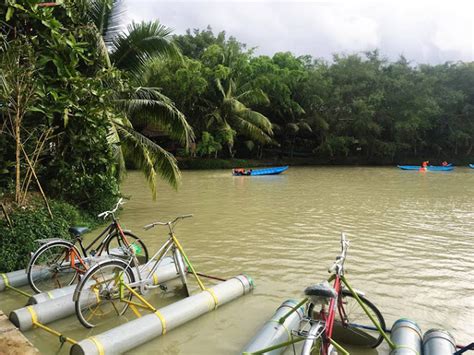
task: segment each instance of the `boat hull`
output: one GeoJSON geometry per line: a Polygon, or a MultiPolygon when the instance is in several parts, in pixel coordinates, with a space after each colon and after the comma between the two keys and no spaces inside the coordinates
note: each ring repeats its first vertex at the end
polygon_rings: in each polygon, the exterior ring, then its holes
{"type": "Polygon", "coordinates": [[[281,173],[285,171],[290,167],[288,166],[284,166],[280,167],[275,167],[260,169],[252,170],[250,174],[232,174],[235,176],[253,176],[272,175],[276,175],[281,173]]]}
{"type": "MultiPolygon", "coordinates": [[[[450,171],[454,170],[454,167],[452,166],[427,166],[427,171],[450,171]]],[[[403,165],[398,165],[398,169],[399,168],[403,170],[420,170],[421,168],[421,166],[403,165]]]]}
{"type": "Polygon", "coordinates": [[[469,164],[469,167],[473,169],[474,169],[474,164],[469,164]]]}

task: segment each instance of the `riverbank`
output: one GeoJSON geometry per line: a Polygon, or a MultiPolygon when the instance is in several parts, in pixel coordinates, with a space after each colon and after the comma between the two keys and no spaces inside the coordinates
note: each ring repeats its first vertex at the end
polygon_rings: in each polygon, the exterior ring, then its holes
{"type": "MultiPolygon", "coordinates": [[[[238,167],[245,168],[257,167],[280,166],[288,165],[291,166],[380,166],[413,165],[421,165],[422,159],[404,159],[397,163],[389,161],[380,161],[376,162],[357,158],[349,158],[341,160],[336,160],[302,157],[274,159],[216,159],[194,158],[185,158],[177,157],[179,168],[183,170],[196,170],[219,169],[230,169],[238,167]]],[[[450,160],[448,161],[456,166],[466,166],[474,161],[474,158],[470,160],[450,160]]],[[[424,159],[430,161],[434,165],[440,165],[442,160],[436,159],[424,159]]]]}
{"type": "Polygon", "coordinates": [[[0,355],[38,355],[40,354],[39,350],[34,347],[30,342],[9,320],[7,316],[0,309],[0,355]]]}

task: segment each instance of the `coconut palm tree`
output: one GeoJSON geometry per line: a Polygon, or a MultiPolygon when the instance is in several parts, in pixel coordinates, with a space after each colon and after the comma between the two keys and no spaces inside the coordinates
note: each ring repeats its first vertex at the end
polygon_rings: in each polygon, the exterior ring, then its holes
{"type": "Polygon", "coordinates": [[[272,142],[271,136],[273,135],[271,122],[266,116],[247,107],[244,102],[262,103],[269,100],[264,93],[258,90],[254,90],[250,89],[246,90],[242,88],[239,89],[233,79],[228,79],[226,89],[221,79],[216,79],[216,83],[217,91],[220,96],[216,107],[208,116],[208,126],[215,125],[228,146],[229,154],[233,157],[234,153],[233,148],[235,135],[240,134],[260,143],[264,144],[272,142]]]}
{"type": "Polygon", "coordinates": [[[123,30],[122,21],[124,13],[123,3],[119,0],[83,0],[80,5],[83,10],[82,19],[93,24],[97,30],[97,47],[104,57],[104,61],[109,68],[119,69],[125,78],[129,80],[129,87],[123,90],[118,90],[111,99],[119,111],[111,119],[112,126],[109,141],[114,144],[120,173],[124,171],[124,156],[131,158],[144,173],[148,180],[154,199],[156,195],[156,181],[158,175],[176,188],[180,175],[175,158],[167,151],[134,129],[134,125],[154,126],[167,133],[186,147],[194,138],[192,129],[181,112],[176,107],[171,100],[160,92],[158,88],[148,86],[143,81],[143,73],[151,59],[160,58],[174,58],[179,60],[180,54],[179,50],[171,40],[171,30],[162,25],[158,21],[135,23],[128,25],[126,31],[123,30]]]}

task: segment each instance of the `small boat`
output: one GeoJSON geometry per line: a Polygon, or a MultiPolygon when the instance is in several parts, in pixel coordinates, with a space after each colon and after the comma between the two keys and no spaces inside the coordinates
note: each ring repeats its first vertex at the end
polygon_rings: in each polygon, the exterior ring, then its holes
{"type": "Polygon", "coordinates": [[[474,164],[469,164],[469,167],[473,169],[474,169],[474,164]]]}
{"type": "Polygon", "coordinates": [[[283,166],[281,167],[274,167],[259,169],[233,169],[233,175],[236,176],[251,176],[270,175],[274,175],[279,174],[285,171],[290,167],[288,166],[283,166]]]}
{"type": "MultiPolygon", "coordinates": [[[[450,164],[446,166],[430,166],[432,165],[427,166],[427,171],[450,171],[454,170],[454,166],[451,165],[453,164],[450,164]]],[[[420,170],[421,168],[421,166],[406,165],[397,165],[397,167],[403,170],[420,170]]]]}

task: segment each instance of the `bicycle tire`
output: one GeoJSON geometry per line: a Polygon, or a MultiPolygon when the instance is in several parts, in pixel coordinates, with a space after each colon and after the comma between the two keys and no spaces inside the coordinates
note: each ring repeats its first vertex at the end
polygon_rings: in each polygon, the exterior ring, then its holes
{"type": "MultiPolygon", "coordinates": [[[[134,249],[138,260],[140,264],[145,264],[149,259],[149,254],[146,246],[141,239],[132,233],[128,231],[123,231],[124,234],[128,241],[130,245],[135,245],[134,249]]],[[[120,248],[124,247],[121,238],[119,238],[119,234],[117,230],[108,240],[105,248],[108,254],[111,254],[111,251],[115,248],[120,248]]]]}
{"type": "Polygon", "coordinates": [[[124,282],[129,284],[135,282],[134,274],[131,269],[125,261],[118,259],[110,259],[102,262],[91,267],[80,281],[74,293],[73,299],[75,303],[75,308],[76,316],[84,327],[91,328],[107,322],[112,318],[119,316],[123,316],[128,308],[128,303],[121,301],[124,299],[130,301],[134,295],[128,289],[122,288],[122,296],[117,281],[122,279],[126,276],[124,282]],[[116,305],[115,300],[119,306],[119,310],[116,305]],[[123,303],[122,307],[119,303],[123,303]]]}
{"type": "MultiPolygon", "coordinates": [[[[339,321],[339,326],[347,329],[355,334],[357,334],[359,343],[353,345],[361,345],[366,347],[375,348],[384,340],[383,336],[377,331],[373,331],[366,329],[360,326],[366,326],[373,327],[373,324],[370,319],[360,306],[355,298],[349,290],[343,288],[342,293],[342,302],[344,302],[343,306],[348,319],[344,322],[341,321],[339,311],[337,314],[335,324],[339,321]],[[365,339],[365,342],[361,343],[361,339],[365,339]],[[346,326],[342,325],[347,322],[346,326]]],[[[386,331],[386,323],[381,313],[375,305],[364,296],[358,293],[359,297],[366,307],[367,306],[380,325],[383,330],[386,331]]],[[[344,343],[351,345],[350,342],[346,341],[344,343]]],[[[337,342],[337,338],[333,335],[333,336],[337,342]]]]}
{"type": "Polygon", "coordinates": [[[77,248],[72,244],[66,241],[55,241],[41,246],[33,255],[28,265],[27,272],[28,283],[33,290],[37,293],[46,292],[53,289],[65,287],[73,284],[78,275],[78,271],[70,267],[60,266],[68,262],[69,253],[72,247],[79,256],[80,254],[77,248]]]}

